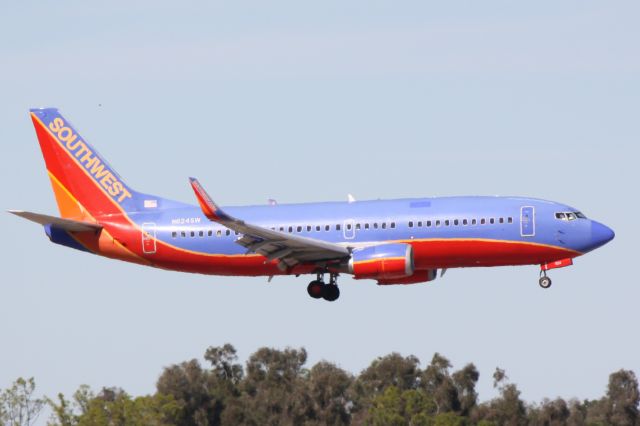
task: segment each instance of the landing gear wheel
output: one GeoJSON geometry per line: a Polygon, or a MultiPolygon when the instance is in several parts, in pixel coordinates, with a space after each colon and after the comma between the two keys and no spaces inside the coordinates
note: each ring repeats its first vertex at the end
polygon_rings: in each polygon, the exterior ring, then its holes
{"type": "Polygon", "coordinates": [[[324,284],[322,281],[316,280],[310,282],[307,288],[308,293],[312,298],[317,299],[322,298],[323,296],[323,290],[324,284]]]}
{"type": "Polygon", "coordinates": [[[323,286],[322,291],[322,296],[325,300],[330,301],[334,301],[338,299],[340,295],[340,292],[338,286],[334,284],[328,284],[323,286]]]}
{"type": "Polygon", "coordinates": [[[542,276],[539,280],[539,284],[541,288],[547,289],[552,286],[552,282],[550,278],[546,276],[542,276]]]}

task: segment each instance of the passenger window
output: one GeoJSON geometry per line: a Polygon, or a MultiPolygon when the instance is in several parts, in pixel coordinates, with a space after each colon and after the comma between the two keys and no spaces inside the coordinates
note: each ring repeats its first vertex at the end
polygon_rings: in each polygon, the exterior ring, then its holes
{"type": "Polygon", "coordinates": [[[195,232],[193,231],[191,231],[190,234],[191,237],[195,237],[195,232]]]}
{"type": "Polygon", "coordinates": [[[377,223],[373,223],[373,227],[374,229],[378,229],[378,224],[377,223]]]}
{"type": "Polygon", "coordinates": [[[486,219],[484,218],[482,218],[480,222],[481,226],[482,225],[486,224],[486,219]]]}
{"type": "Polygon", "coordinates": [[[499,219],[499,223],[502,224],[504,223],[504,218],[500,217],[499,219]]]}
{"type": "Polygon", "coordinates": [[[186,235],[185,231],[181,231],[181,237],[186,237],[186,235]]]}
{"type": "Polygon", "coordinates": [[[297,226],[296,230],[298,233],[302,231],[302,226],[297,226]]]}
{"type": "Polygon", "coordinates": [[[369,229],[369,223],[365,223],[364,225],[364,229],[367,230],[369,229]]]}
{"type": "Polygon", "coordinates": [[[316,231],[320,232],[319,231],[321,230],[321,226],[320,225],[316,225],[316,231]]]}
{"type": "Polygon", "coordinates": [[[494,224],[495,223],[495,219],[494,218],[490,218],[490,224],[494,224]]]}
{"type": "Polygon", "coordinates": [[[330,229],[330,225],[326,225],[325,227],[325,231],[329,231],[330,229]]]}
{"type": "Polygon", "coordinates": [[[450,221],[449,220],[445,220],[444,223],[445,226],[449,226],[450,225],[450,221]]]}
{"type": "Polygon", "coordinates": [[[293,227],[291,226],[288,227],[288,232],[291,233],[293,232],[293,227]]]}
{"type": "Polygon", "coordinates": [[[418,221],[417,224],[418,227],[422,227],[423,226],[423,222],[422,221],[418,221]]]}
{"type": "Polygon", "coordinates": [[[280,226],[279,229],[280,232],[284,232],[284,227],[282,226],[280,226]]]}
{"type": "Polygon", "coordinates": [[[225,232],[226,236],[229,236],[230,235],[230,231],[228,228],[225,232]]]}
{"type": "Polygon", "coordinates": [[[409,221],[408,224],[408,225],[411,229],[413,226],[413,221],[409,221]]]}
{"type": "Polygon", "coordinates": [[[468,221],[467,219],[463,219],[463,224],[464,226],[468,225],[468,221]]]}
{"type": "Polygon", "coordinates": [[[509,224],[513,223],[513,219],[512,217],[508,217],[507,221],[508,221],[509,224]]]}
{"type": "Polygon", "coordinates": [[[306,228],[307,232],[311,232],[312,228],[313,227],[309,225],[308,224],[306,228]]]}
{"type": "Polygon", "coordinates": [[[427,228],[428,227],[431,227],[432,225],[432,223],[429,219],[426,223],[427,228]]]}
{"type": "Polygon", "coordinates": [[[459,220],[457,219],[454,220],[454,225],[457,226],[459,225],[459,220]]]}
{"type": "Polygon", "coordinates": [[[442,226],[441,225],[441,221],[440,220],[436,220],[435,222],[435,226],[438,227],[442,226]]]}
{"type": "Polygon", "coordinates": [[[472,225],[476,225],[477,224],[477,220],[475,218],[473,219],[472,219],[471,223],[472,225]]]}
{"type": "Polygon", "coordinates": [[[382,230],[383,229],[386,229],[386,222],[383,222],[381,225],[382,230]]]}
{"type": "Polygon", "coordinates": [[[391,222],[390,224],[390,228],[395,229],[396,225],[395,222],[391,222]]]}
{"type": "Polygon", "coordinates": [[[358,230],[362,229],[361,228],[361,224],[360,223],[356,223],[355,229],[358,230]]]}
{"type": "Polygon", "coordinates": [[[176,238],[177,236],[177,232],[173,231],[175,232],[172,232],[172,238],[176,238]]]}
{"type": "Polygon", "coordinates": [[[202,237],[204,236],[204,231],[200,230],[202,231],[199,231],[199,236],[202,237]]]}

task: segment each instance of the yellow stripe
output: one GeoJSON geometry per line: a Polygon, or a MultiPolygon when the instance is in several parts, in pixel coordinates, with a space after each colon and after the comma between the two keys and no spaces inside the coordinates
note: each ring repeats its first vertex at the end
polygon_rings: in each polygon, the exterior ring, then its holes
{"type": "Polygon", "coordinates": [[[404,261],[406,257],[382,257],[380,258],[370,259],[359,261],[354,262],[353,264],[355,265],[359,265],[367,263],[373,263],[382,260],[388,261],[389,260],[399,260],[404,261]]]}
{"type": "Polygon", "coordinates": [[[399,242],[403,243],[420,242],[449,242],[453,241],[458,242],[484,242],[499,243],[535,246],[546,248],[552,248],[561,250],[580,255],[583,253],[572,249],[553,245],[534,242],[509,240],[503,240],[479,238],[434,238],[432,239],[426,238],[424,239],[394,240],[388,242],[399,242]]]}

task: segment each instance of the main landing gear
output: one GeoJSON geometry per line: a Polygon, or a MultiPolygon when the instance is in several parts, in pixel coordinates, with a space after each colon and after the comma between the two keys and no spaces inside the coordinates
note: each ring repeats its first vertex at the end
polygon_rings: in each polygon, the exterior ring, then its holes
{"type": "Polygon", "coordinates": [[[540,272],[541,275],[539,280],[539,284],[541,288],[548,289],[552,284],[552,283],[551,279],[547,276],[545,269],[540,272]]]}
{"type": "Polygon", "coordinates": [[[337,278],[338,274],[330,273],[330,280],[327,285],[324,281],[324,273],[318,272],[316,280],[310,282],[307,288],[308,295],[313,298],[318,299],[322,298],[328,301],[334,301],[339,298],[340,292],[337,283],[337,278]]]}

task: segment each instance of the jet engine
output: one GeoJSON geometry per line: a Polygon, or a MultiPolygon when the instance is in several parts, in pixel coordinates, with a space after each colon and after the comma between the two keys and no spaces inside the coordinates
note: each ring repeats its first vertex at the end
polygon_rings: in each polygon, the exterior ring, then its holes
{"type": "Polygon", "coordinates": [[[349,272],[353,274],[355,279],[369,279],[386,280],[403,278],[412,276],[414,272],[413,250],[411,245],[399,243],[386,244],[367,247],[354,251],[348,265],[349,272]]]}
{"type": "Polygon", "coordinates": [[[400,243],[395,243],[391,244],[384,244],[364,248],[353,251],[351,259],[349,260],[348,269],[355,279],[373,279],[377,280],[379,285],[408,284],[412,284],[430,281],[436,278],[437,270],[423,270],[415,271],[414,264],[413,249],[411,245],[400,243]]]}

